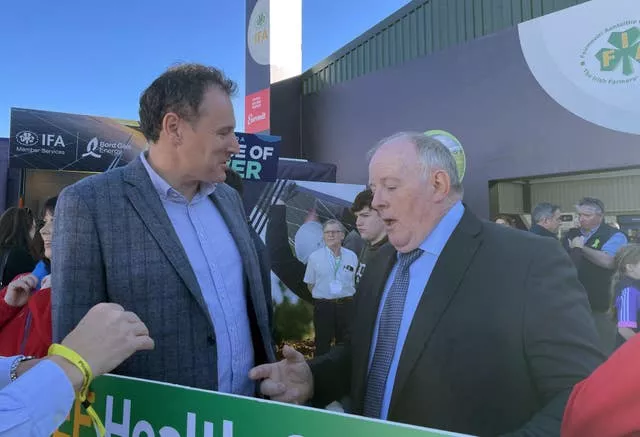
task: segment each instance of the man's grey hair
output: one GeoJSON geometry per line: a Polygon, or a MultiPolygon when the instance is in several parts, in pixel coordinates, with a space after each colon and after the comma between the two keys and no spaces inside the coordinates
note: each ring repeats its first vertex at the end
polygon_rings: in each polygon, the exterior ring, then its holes
{"type": "Polygon", "coordinates": [[[346,232],[344,225],[338,220],[334,219],[330,219],[326,221],[325,221],[322,228],[323,228],[323,232],[329,225],[337,225],[340,229],[341,232],[344,233],[346,232]]]}
{"type": "Polygon", "coordinates": [[[419,132],[400,132],[382,140],[368,152],[367,157],[369,162],[381,146],[397,139],[405,138],[414,143],[417,149],[419,160],[419,165],[422,167],[423,177],[427,178],[433,169],[439,169],[445,171],[449,177],[452,191],[459,194],[463,194],[463,188],[458,171],[455,159],[451,152],[443,143],[436,139],[419,132]]]}
{"type": "Polygon", "coordinates": [[[596,210],[599,215],[604,215],[605,211],[604,203],[599,199],[591,197],[584,197],[578,202],[577,207],[590,207],[596,210]]]}
{"type": "Polygon", "coordinates": [[[552,218],[555,213],[560,210],[560,206],[558,205],[546,202],[542,202],[535,207],[532,212],[532,221],[535,223],[539,223],[543,220],[548,218],[552,218]]]}

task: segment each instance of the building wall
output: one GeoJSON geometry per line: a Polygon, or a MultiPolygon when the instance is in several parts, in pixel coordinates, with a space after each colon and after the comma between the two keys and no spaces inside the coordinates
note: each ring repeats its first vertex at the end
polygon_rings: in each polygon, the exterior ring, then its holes
{"type": "Polygon", "coordinates": [[[303,94],[315,93],[326,87],[342,83],[388,67],[398,66],[406,62],[507,28],[527,20],[551,13],[586,1],[588,0],[414,0],[355,40],[303,74],[303,94]]]}
{"type": "Polygon", "coordinates": [[[320,162],[332,162],[338,165],[337,181],[345,183],[367,183],[366,151],[381,139],[398,131],[409,130],[422,132],[433,129],[448,130],[462,142],[467,158],[467,170],[465,178],[465,200],[477,214],[489,216],[489,181],[620,168],[625,168],[638,163],[640,137],[603,128],[586,121],[563,108],[542,89],[531,73],[522,53],[517,28],[511,29],[421,58],[409,61],[400,66],[385,69],[303,96],[302,115],[302,145],[305,159],[320,162]]]}

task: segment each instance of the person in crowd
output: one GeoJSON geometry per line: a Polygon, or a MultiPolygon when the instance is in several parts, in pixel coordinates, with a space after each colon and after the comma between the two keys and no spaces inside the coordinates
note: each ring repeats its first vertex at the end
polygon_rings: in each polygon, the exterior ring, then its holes
{"type": "MultiPolygon", "coordinates": [[[[51,436],[67,417],[76,395],[85,382],[83,373],[73,363],[58,355],[51,355],[40,359],[24,356],[0,357],[0,437],[24,436],[39,437],[51,436]]],[[[78,354],[89,366],[94,377],[107,373],[137,351],[154,349],[154,342],[145,325],[135,313],[125,311],[121,306],[111,303],[102,303],[92,307],[75,328],[60,344],[78,354]]]]}
{"type": "Polygon", "coordinates": [[[536,235],[558,239],[558,231],[562,222],[561,221],[561,215],[560,206],[547,202],[543,202],[535,206],[532,212],[532,220],[533,224],[529,230],[536,235]]]}
{"type": "Polygon", "coordinates": [[[388,242],[384,223],[377,211],[370,206],[373,199],[373,194],[370,189],[366,189],[357,195],[351,207],[351,211],[356,218],[356,226],[358,231],[365,243],[363,248],[358,257],[359,266],[356,275],[356,285],[361,279],[367,264],[371,261],[381,247],[388,242]]]}
{"type": "Polygon", "coordinates": [[[640,336],[636,335],[615,351],[604,364],[599,367],[587,378],[575,386],[567,403],[562,426],[562,437],[628,437],[640,435],[640,372],[640,336]]]}
{"type": "Polygon", "coordinates": [[[23,273],[32,271],[36,263],[31,252],[31,243],[36,231],[36,224],[33,216],[27,209],[23,208],[11,207],[5,211],[0,218],[0,263],[1,281],[0,286],[8,284],[12,280],[18,275],[23,273]]]}
{"type": "Polygon", "coordinates": [[[563,245],[570,255],[578,271],[578,278],[586,290],[594,319],[600,338],[600,344],[603,351],[608,355],[612,352],[616,344],[617,330],[615,324],[610,315],[611,294],[610,296],[611,280],[614,270],[614,257],[617,251],[627,243],[627,238],[622,232],[604,223],[605,206],[601,200],[589,197],[585,197],[579,201],[576,207],[578,218],[579,226],[569,230],[562,239],[563,245]]]}
{"type": "Polygon", "coordinates": [[[334,219],[329,219],[323,225],[323,238],[326,246],[313,252],[308,258],[304,280],[312,294],[314,302],[315,356],[320,356],[328,352],[334,339],[336,344],[344,343],[348,335],[348,326],[350,322],[350,310],[355,290],[354,286],[356,269],[358,268],[358,259],[356,253],[341,246],[345,236],[345,231],[342,223],[334,219]]]}
{"type": "Polygon", "coordinates": [[[36,266],[32,273],[20,275],[0,292],[0,355],[4,356],[22,354],[38,357],[45,356],[51,343],[51,277],[50,273],[52,228],[57,197],[52,197],[45,202],[44,211],[43,225],[39,232],[43,241],[44,251],[44,257],[36,266]]]}
{"type": "Polygon", "coordinates": [[[564,407],[574,385],[589,375],[603,361],[586,296],[568,256],[556,242],[479,220],[462,202],[463,190],[453,156],[442,143],[421,133],[400,133],[382,141],[373,151],[369,165],[369,185],[374,195],[372,204],[384,222],[389,242],[367,267],[356,292],[356,311],[349,340],[307,364],[302,355],[289,346],[283,350],[284,360],[252,369],[250,376],[261,383],[261,392],[275,401],[304,403],[313,398],[313,402],[322,406],[350,391],[354,413],[374,418],[473,435],[559,436],[564,407]]]}
{"type": "Polygon", "coordinates": [[[617,252],[614,263],[616,267],[612,280],[613,309],[618,328],[619,340],[618,345],[630,339],[638,332],[638,312],[640,309],[640,245],[630,244],[623,247],[617,252]]]}
{"type": "Polygon", "coordinates": [[[246,374],[255,364],[275,361],[275,350],[272,332],[272,302],[266,262],[262,260],[251,235],[240,195],[225,183],[228,159],[240,151],[235,132],[235,119],[231,99],[237,86],[218,69],[197,64],[183,64],[171,68],[157,78],[140,97],[140,128],[149,143],[148,149],[126,166],[86,178],[64,190],[58,200],[54,230],[52,276],[53,290],[64,290],[52,295],[53,340],[60,340],[92,305],[106,301],[118,303],[136,312],[156,335],[157,347],[152,351],[134,356],[116,370],[119,374],[251,397],[257,393],[255,385],[246,374]]]}
{"type": "Polygon", "coordinates": [[[508,227],[515,228],[516,228],[515,220],[511,217],[509,215],[503,214],[499,214],[495,217],[494,222],[497,224],[508,227]]]}

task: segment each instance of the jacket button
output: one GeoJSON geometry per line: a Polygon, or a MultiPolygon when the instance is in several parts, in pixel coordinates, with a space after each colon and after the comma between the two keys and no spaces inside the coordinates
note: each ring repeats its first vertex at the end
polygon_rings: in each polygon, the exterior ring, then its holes
{"type": "Polygon", "coordinates": [[[215,339],[214,335],[210,334],[207,337],[207,343],[210,345],[214,345],[216,343],[216,339],[215,339]]]}

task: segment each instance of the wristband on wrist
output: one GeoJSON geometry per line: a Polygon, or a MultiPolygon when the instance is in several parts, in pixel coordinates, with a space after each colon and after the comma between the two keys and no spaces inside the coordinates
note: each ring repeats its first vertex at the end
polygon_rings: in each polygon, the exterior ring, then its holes
{"type": "Polygon", "coordinates": [[[52,344],[48,351],[48,356],[59,356],[65,359],[76,367],[80,371],[83,376],[83,383],[80,390],[78,392],[78,397],[97,430],[100,436],[104,436],[106,431],[102,422],[88,399],[89,390],[89,386],[93,379],[92,371],[88,363],[77,353],[71,349],[60,344],[52,344]]]}

